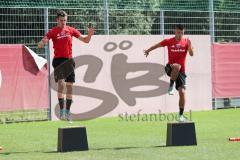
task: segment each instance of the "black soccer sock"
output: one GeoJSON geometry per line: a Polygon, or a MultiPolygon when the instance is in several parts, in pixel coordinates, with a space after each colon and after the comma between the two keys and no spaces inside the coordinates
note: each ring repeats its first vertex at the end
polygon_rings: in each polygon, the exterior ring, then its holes
{"type": "Polygon", "coordinates": [[[62,98],[58,98],[60,110],[61,109],[65,108],[64,107],[64,99],[62,98]]]}
{"type": "Polygon", "coordinates": [[[184,109],[185,108],[180,108],[179,114],[182,115],[183,115],[184,109]]]}
{"type": "Polygon", "coordinates": [[[174,83],[174,81],[170,79],[170,86],[173,87],[174,83]]]}
{"type": "Polygon", "coordinates": [[[72,99],[66,99],[66,109],[69,110],[70,110],[71,105],[72,103],[72,99]]]}

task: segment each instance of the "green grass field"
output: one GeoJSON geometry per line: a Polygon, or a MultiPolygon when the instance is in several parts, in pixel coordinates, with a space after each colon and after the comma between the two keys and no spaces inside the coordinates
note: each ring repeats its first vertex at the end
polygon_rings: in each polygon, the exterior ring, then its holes
{"type": "Polygon", "coordinates": [[[192,119],[195,123],[196,127],[198,146],[170,147],[166,147],[166,122],[132,122],[120,121],[119,117],[111,118],[101,118],[89,121],[75,122],[72,125],[76,126],[81,125],[87,126],[89,149],[89,151],[76,152],[58,153],[57,151],[57,131],[59,127],[69,126],[68,122],[52,122],[48,121],[42,122],[34,122],[7,124],[0,124],[0,145],[5,149],[0,152],[0,160],[72,160],[157,160],[217,160],[222,159],[235,160],[240,159],[240,142],[229,142],[228,137],[240,137],[240,109],[225,109],[227,110],[222,110],[199,112],[192,112],[192,119]]]}

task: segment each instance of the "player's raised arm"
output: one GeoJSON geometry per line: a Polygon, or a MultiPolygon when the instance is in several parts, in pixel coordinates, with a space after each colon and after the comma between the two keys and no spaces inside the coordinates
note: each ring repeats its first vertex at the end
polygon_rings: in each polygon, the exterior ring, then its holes
{"type": "Polygon", "coordinates": [[[190,56],[193,56],[194,54],[193,47],[190,40],[188,38],[188,51],[190,56]]]}
{"type": "Polygon", "coordinates": [[[149,48],[144,50],[144,55],[147,57],[151,51],[152,51],[160,47],[161,47],[163,46],[159,43],[158,43],[154,45],[149,48]]]}
{"type": "Polygon", "coordinates": [[[38,48],[43,48],[44,46],[49,40],[46,35],[45,37],[44,35],[44,37],[38,44],[38,48]]]}
{"type": "Polygon", "coordinates": [[[78,39],[83,42],[85,43],[89,43],[91,39],[92,35],[94,35],[94,30],[91,24],[89,24],[88,29],[88,35],[84,37],[85,36],[80,35],[78,39]]]}

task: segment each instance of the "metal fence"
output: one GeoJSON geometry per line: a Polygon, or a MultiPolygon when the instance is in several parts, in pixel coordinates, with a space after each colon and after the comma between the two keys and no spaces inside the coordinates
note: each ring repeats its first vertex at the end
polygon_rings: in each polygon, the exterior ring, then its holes
{"type": "MultiPolygon", "coordinates": [[[[186,34],[197,35],[211,35],[212,42],[240,42],[240,12],[213,11],[193,11],[184,10],[180,11],[166,10],[155,11],[151,10],[123,9],[109,9],[106,6],[98,9],[66,8],[63,9],[68,13],[68,25],[75,27],[85,35],[88,23],[93,23],[97,35],[113,35],[117,34],[140,35],[156,35],[173,34],[173,30],[176,23],[180,23],[184,25],[186,29],[186,34]]],[[[50,28],[56,25],[55,18],[57,9],[51,8],[0,8],[0,44],[24,44],[32,49],[41,56],[48,59],[48,47],[43,51],[37,49],[37,44],[48,30],[50,28]]],[[[213,100],[213,106],[222,106],[226,105],[220,102],[225,99],[221,99],[219,100],[213,100]]],[[[234,99],[234,104],[239,105],[237,102],[238,100],[234,99]]]]}
{"type": "MultiPolygon", "coordinates": [[[[199,35],[206,35],[211,34],[213,42],[239,42],[240,40],[239,33],[240,35],[240,12],[224,12],[216,11],[212,12],[204,11],[168,11],[164,10],[160,11],[131,10],[101,9],[68,9],[64,9],[68,14],[68,25],[75,27],[84,34],[86,30],[88,23],[93,23],[96,30],[96,34],[100,35],[107,34],[113,35],[116,34],[144,35],[155,34],[155,35],[162,34],[172,34],[175,23],[183,23],[186,29],[186,34],[199,35]]],[[[36,51],[37,42],[41,39],[47,30],[55,25],[56,9],[48,8],[0,8],[0,43],[3,44],[17,44],[15,43],[25,44],[36,51]]],[[[46,58],[46,54],[44,52],[39,54],[46,58]]]]}

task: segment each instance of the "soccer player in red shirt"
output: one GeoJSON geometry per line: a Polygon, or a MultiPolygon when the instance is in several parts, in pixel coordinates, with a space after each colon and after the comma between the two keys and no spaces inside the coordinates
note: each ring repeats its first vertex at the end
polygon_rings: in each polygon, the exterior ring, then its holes
{"type": "Polygon", "coordinates": [[[156,44],[152,46],[148,49],[144,50],[144,55],[147,57],[151,51],[160,47],[164,47],[167,46],[168,50],[168,62],[165,68],[165,70],[167,74],[170,78],[170,85],[168,91],[168,92],[171,96],[173,93],[173,86],[175,81],[175,86],[179,93],[179,110],[180,108],[179,117],[179,121],[181,122],[185,121],[183,114],[185,103],[186,76],[185,71],[185,63],[186,57],[188,52],[190,56],[193,56],[193,48],[189,39],[183,37],[184,33],[184,29],[183,25],[179,24],[177,24],[175,30],[175,36],[171,38],[167,39],[165,39],[159,43],[156,44]]]}
{"type": "Polygon", "coordinates": [[[53,27],[52,29],[48,31],[41,41],[38,44],[38,48],[43,48],[46,43],[52,38],[54,51],[54,56],[52,64],[54,68],[54,76],[55,80],[58,85],[58,98],[60,109],[60,119],[64,119],[65,117],[69,122],[70,120],[70,109],[72,102],[72,92],[73,84],[75,81],[75,72],[74,74],[75,63],[73,59],[72,58],[72,37],[76,37],[77,38],[81,41],[85,43],[89,43],[93,34],[94,34],[94,30],[91,25],[90,27],[89,25],[88,31],[88,35],[86,36],[82,36],[82,34],[76,29],[72,27],[66,25],[67,19],[67,14],[65,11],[59,10],[57,13],[56,22],[57,20],[57,26],[53,27]],[[63,91],[66,86],[66,109],[64,109],[64,95],[63,91]]]}

